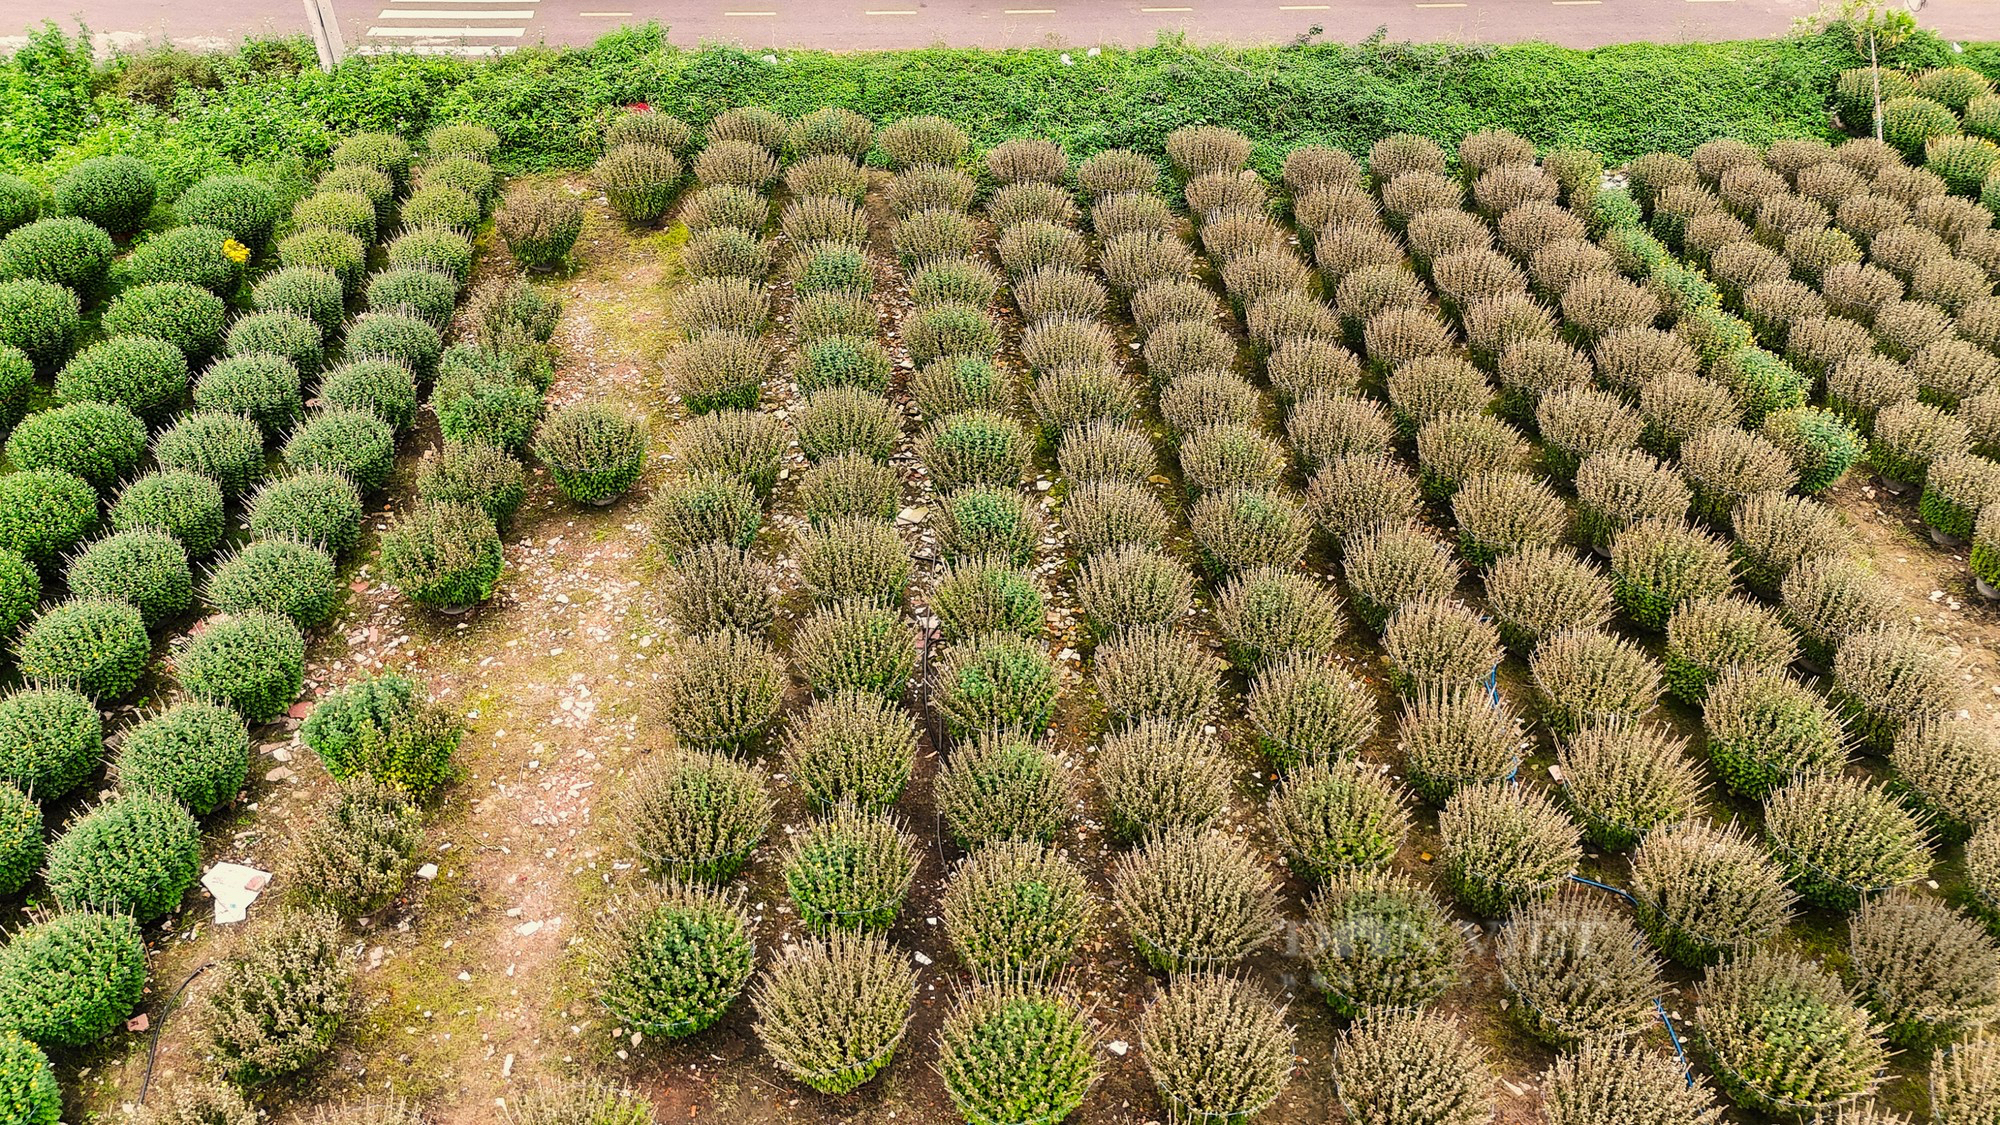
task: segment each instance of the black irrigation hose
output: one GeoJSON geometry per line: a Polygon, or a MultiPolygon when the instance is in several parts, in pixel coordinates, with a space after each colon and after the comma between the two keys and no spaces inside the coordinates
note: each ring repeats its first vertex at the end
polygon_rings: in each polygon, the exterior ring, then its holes
{"type": "Polygon", "coordinates": [[[161,1033],[169,1015],[175,1008],[184,991],[196,978],[220,962],[210,961],[197,966],[170,995],[157,1020],[151,1027],[151,1040],[148,1050],[146,1068],[137,1100],[139,1107],[145,1105],[156,1061],[161,1033]]]}
{"type": "MultiPolygon", "coordinates": [[[[1695,1082],[1695,1077],[1676,1027],[1663,1002],[1658,996],[1654,1000],[1656,1010],[1685,1073],[1687,1085],[1691,1088],[1695,1082]]],[[[1628,891],[1579,875],[1571,874],[1570,879],[1575,882],[1602,890],[1621,897],[1637,910],[1637,901],[1628,891]]]]}

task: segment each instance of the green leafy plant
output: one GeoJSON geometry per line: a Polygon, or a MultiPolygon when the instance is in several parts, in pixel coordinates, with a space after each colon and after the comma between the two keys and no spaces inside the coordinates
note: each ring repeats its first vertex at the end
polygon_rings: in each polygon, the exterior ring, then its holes
{"type": "Polygon", "coordinates": [[[154,441],[154,459],[164,471],[193,471],[214,480],[226,495],[233,498],[247,492],[262,474],[266,455],[262,436],[256,423],[241,416],[211,411],[198,411],[180,418],[154,441]]]}
{"type": "Polygon", "coordinates": [[[127,602],[100,598],[78,597],[58,604],[41,613],[24,632],[16,646],[16,663],[23,677],[32,683],[70,685],[95,700],[110,702],[130,694],[142,675],[152,647],[141,611],[127,602]]]}
{"type": "Polygon", "coordinates": [[[45,1047],[85,1047],[114,1031],[138,1004],[146,982],[146,953],[139,926],[128,915],[87,911],[59,914],[17,930],[0,954],[0,1024],[45,1047]]]}
{"type": "Polygon", "coordinates": [[[1072,862],[1041,843],[1019,840],[993,842],[960,861],[950,875],[940,908],[948,939],[963,963],[980,975],[1044,977],[1057,971],[1073,957],[1085,935],[1097,909],[1085,878],[1072,862]]]}
{"type": "Polygon", "coordinates": [[[1119,860],[1112,874],[1112,901],[1139,954],[1150,964],[1165,972],[1222,968],[1244,960],[1272,939],[1278,924],[1275,889],[1263,863],[1241,836],[1183,831],[1156,836],[1119,860]]]}
{"type": "Polygon", "coordinates": [[[486,512],[462,503],[421,501],[384,532],[381,545],[381,566],[384,579],[414,601],[449,613],[461,613],[492,596],[505,565],[499,534],[486,512]]]}
{"type": "Polygon", "coordinates": [[[372,412],[349,409],[335,409],[319,412],[294,431],[283,447],[284,462],[295,470],[326,470],[344,475],[366,494],[377,492],[386,487],[394,468],[395,430],[372,412]]]}
{"type": "Polygon", "coordinates": [[[656,873],[669,878],[705,883],[722,883],[738,874],[771,827],[774,804],[761,772],[756,767],[708,753],[680,752],[642,770],[626,801],[633,846],[656,873]]]}
{"type": "Polygon", "coordinates": [[[888,1065],[905,1032],[917,992],[916,973],[884,938],[836,932],[827,938],[789,947],[763,978],[753,998],[759,1040],[786,1074],[824,1094],[844,1094],[860,1087],[888,1065]]]}
{"type": "Polygon", "coordinates": [[[1765,830],[1774,852],[1787,870],[1788,878],[1804,900],[1826,910],[1853,910],[1868,894],[1905,885],[1925,876],[1932,864],[1926,823],[1878,786],[1839,774],[1818,774],[1799,777],[1771,794],[1765,801],[1765,830]]]}
{"type": "Polygon", "coordinates": [[[1399,789],[1382,774],[1355,766],[1322,762],[1309,764],[1287,774],[1268,802],[1266,819],[1294,871],[1317,881],[1352,867],[1379,867],[1388,865],[1409,830],[1410,821],[1399,789]]]}
{"type": "Polygon", "coordinates": [[[633,484],[645,467],[648,439],[644,424],[623,412],[599,404],[565,408],[550,415],[537,432],[535,454],[548,467],[558,488],[573,501],[601,506],[614,500],[633,484]]]}
{"type": "Polygon", "coordinates": [[[285,1077],[309,1067],[326,1052],[345,1021],[352,995],[353,967],[337,916],[327,911],[279,910],[248,934],[240,947],[210,971],[215,975],[196,1010],[199,1038],[215,1069],[234,1084],[248,1085],[285,1077]]]}
{"type": "Polygon", "coordinates": [[[1067,820],[1071,794],[1063,763],[1048,749],[1016,734],[977,735],[956,745],[934,779],[932,793],[945,827],[963,847],[974,849],[1006,839],[1050,843],[1067,820]]]}
{"type": "Polygon", "coordinates": [[[1865,899],[1850,923],[1848,947],[1861,1001],[1882,1022],[1886,1039],[1900,1047],[1920,1049],[1944,1044],[1985,1026],[2000,1006],[2000,948],[1977,921],[1935,899],[1904,889],[1865,899]]]}
{"type": "Polygon", "coordinates": [[[1440,849],[1448,884],[1461,904],[1480,916],[1494,917],[1514,906],[1544,898],[1574,872],[1581,855],[1580,834],[1574,822],[1544,794],[1502,782],[1484,782],[1462,788],[1449,799],[1439,817],[1440,849]]]}
{"type": "Polygon", "coordinates": [[[143,924],[176,910],[185,892],[195,883],[201,860],[200,830],[192,816],[172,799],[145,793],[125,793],[101,803],[71,823],[49,848],[44,880],[56,900],[67,910],[92,910],[133,915],[143,924]]]}
{"type": "Polygon", "coordinates": [[[723,1016],[746,986],[755,964],[752,925],[738,902],[722,892],[668,883],[618,900],[600,919],[586,946],[587,975],[604,1010],[632,1032],[671,1040],[697,1034],[723,1016]]]}
{"type": "Polygon", "coordinates": [[[290,431],[304,411],[300,372],[295,363],[284,355],[258,352],[221,359],[203,371],[194,385],[193,400],[196,409],[249,418],[261,428],[263,438],[275,438],[290,431]]]}
{"type": "Polygon", "coordinates": [[[342,475],[328,470],[308,470],[289,474],[265,483],[248,499],[247,508],[251,533],[260,539],[289,539],[316,546],[337,557],[348,554],[360,540],[363,503],[356,487],[342,475]]]}
{"type": "Polygon", "coordinates": [[[968,1122],[1054,1124],[1074,1113],[1102,1074],[1095,1056],[1097,1037],[1081,1004],[1060,988],[1017,980],[977,983],[964,991],[938,1032],[939,1070],[946,1091],[958,1113],[968,1122]]]}
{"type": "Polygon", "coordinates": [[[879,931],[892,926],[912,885],[919,855],[915,841],[897,821],[886,815],[868,813],[845,801],[795,836],[782,868],[787,891],[805,926],[822,933],[837,930],[879,931]]]}
{"type": "Polygon", "coordinates": [[[304,638],[293,621],[259,609],[231,616],[211,618],[175,655],[175,669],[182,684],[194,696],[230,706],[251,723],[269,722],[285,712],[302,689],[304,669],[304,638]]]}
{"type": "Polygon", "coordinates": [[[1711,968],[1698,989],[1695,1012],[1696,1042],[1720,1085],[1735,1103],[1765,1112],[1807,1113],[1837,1106],[1874,1089],[1887,1056],[1879,1029],[1830,971],[1797,955],[1765,947],[1711,968]],[[1775,1021],[1790,1029],[1783,1037],[1767,1033],[1775,1021]]]}
{"type": "Polygon", "coordinates": [[[108,491],[118,480],[136,468],[145,453],[146,431],[144,423],[123,405],[82,400],[30,414],[17,425],[5,443],[6,454],[18,469],[52,469],[78,476],[100,491],[108,491]]]}
{"type": "Polygon", "coordinates": [[[187,282],[167,281],[132,286],[124,290],[107,305],[99,323],[112,341],[130,337],[152,338],[172,344],[190,362],[214,353],[221,341],[226,321],[226,306],[218,296],[187,282]]]}
{"type": "Polygon", "coordinates": [[[1542,1077],[1545,1113],[1551,1125],[1610,1125],[1613,1121],[1637,1125],[1718,1125],[1723,1114],[1705,1080],[1690,1081],[1681,1063],[1670,1055],[1635,1043],[1598,1041],[1559,1056],[1542,1077]]]}
{"type": "Polygon", "coordinates": [[[206,816],[236,797],[246,778],[251,757],[249,736],[240,717],[226,707],[191,701],[173,707],[130,728],[118,749],[117,772],[121,788],[129,792],[144,792],[168,797],[198,816],[206,816]]]}
{"type": "Polygon", "coordinates": [[[1157,1088],[1178,1114],[1197,1120],[1240,1120],[1274,1104],[1287,1084],[1294,1066],[1295,1035],[1284,1023],[1285,1011],[1257,986],[1239,978],[1214,974],[1198,974],[1177,979],[1157,994],[1140,1015],[1139,1032],[1141,1050],[1157,1088]]]}

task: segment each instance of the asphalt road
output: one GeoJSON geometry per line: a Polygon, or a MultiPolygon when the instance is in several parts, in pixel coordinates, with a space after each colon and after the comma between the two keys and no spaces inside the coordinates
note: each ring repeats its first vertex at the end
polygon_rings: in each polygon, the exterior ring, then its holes
{"type": "MultiPolygon", "coordinates": [[[[1818,8],[1818,0],[1325,0],[814,0],[334,0],[350,50],[412,49],[486,55],[535,42],[583,44],[622,24],[657,20],[680,46],[724,41],[750,48],[880,49],[940,45],[984,47],[1130,45],[1150,44],[1161,31],[1186,33],[1195,42],[1283,43],[1321,27],[1324,39],[1353,42],[1385,27],[1392,40],[1494,42],[1542,40],[1579,48],[1621,42],[1734,39],[1784,34],[1795,18],[1818,8]]],[[[105,46],[126,47],[164,39],[191,46],[222,46],[251,35],[296,33],[304,29],[302,0],[226,0],[190,6],[185,0],[7,0],[8,31],[50,19],[69,26],[81,19],[105,46]]],[[[1950,38],[2000,38],[2000,0],[1930,0],[1919,20],[1950,38]]]]}

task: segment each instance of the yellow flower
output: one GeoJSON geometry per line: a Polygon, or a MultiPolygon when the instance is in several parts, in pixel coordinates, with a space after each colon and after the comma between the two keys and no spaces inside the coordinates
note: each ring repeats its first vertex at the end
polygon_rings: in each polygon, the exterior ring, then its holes
{"type": "Polygon", "coordinates": [[[221,248],[226,257],[238,265],[244,264],[250,258],[250,251],[248,247],[231,238],[224,241],[221,248]]]}

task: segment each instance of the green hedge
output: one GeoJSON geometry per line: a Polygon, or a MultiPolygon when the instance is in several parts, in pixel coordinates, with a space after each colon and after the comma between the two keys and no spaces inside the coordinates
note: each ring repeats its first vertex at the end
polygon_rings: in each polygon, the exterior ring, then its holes
{"type": "MultiPolygon", "coordinates": [[[[153,164],[167,196],[231,162],[285,165],[291,157],[322,155],[341,134],[386,129],[414,139],[434,124],[455,120],[483,121],[504,138],[503,163],[516,170],[586,166],[595,158],[605,117],[638,100],[698,123],[732,105],[759,104],[792,116],[829,103],[853,108],[878,120],[934,112],[965,124],[983,146],[1023,133],[1053,137],[1079,155],[1120,144],[1157,152],[1166,133],[1189,122],[1212,121],[1237,126],[1259,142],[1258,162],[1271,171],[1284,148],[1320,141],[1359,151],[1387,132],[1410,129],[1450,141],[1480,126],[1506,126],[1542,145],[1583,145],[1618,161],[1654,149],[1684,151],[1720,133],[1756,141],[1826,132],[1825,110],[1837,71],[1861,63],[1846,33],[1727,43],[1630,44],[1580,52],[1546,45],[1313,44],[1251,49],[1194,46],[1170,37],[1149,48],[1084,52],[934,49],[895,52],[751,51],[715,46],[690,51],[669,46],[657,25],[620,30],[583,49],[528,48],[494,61],[410,55],[353,58],[329,76],[316,70],[304,41],[253,43],[188,71],[166,111],[118,94],[133,68],[169,65],[146,55],[92,67],[86,51],[50,24],[0,68],[0,166],[45,178],[92,154],[129,150],[153,164]]],[[[1926,35],[1897,56],[1905,65],[1923,65],[1945,48],[1926,35]]],[[[2000,49],[1978,45],[1965,56],[1978,64],[2000,58],[2000,49]]]]}

